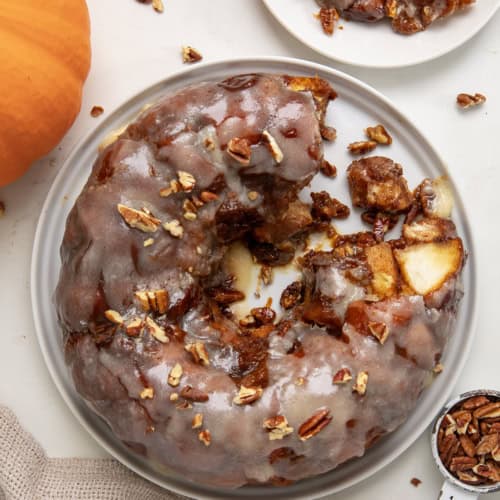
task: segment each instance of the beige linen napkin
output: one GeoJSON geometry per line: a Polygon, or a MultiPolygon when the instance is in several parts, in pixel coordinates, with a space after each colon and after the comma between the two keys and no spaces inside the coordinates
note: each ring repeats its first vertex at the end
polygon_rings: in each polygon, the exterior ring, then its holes
{"type": "Polygon", "coordinates": [[[130,471],[113,459],[76,459],[48,458],[44,451],[31,435],[21,427],[15,415],[7,408],[0,405],[0,500],[123,500],[177,500],[184,498],[168,492],[145,480],[130,471]]]}

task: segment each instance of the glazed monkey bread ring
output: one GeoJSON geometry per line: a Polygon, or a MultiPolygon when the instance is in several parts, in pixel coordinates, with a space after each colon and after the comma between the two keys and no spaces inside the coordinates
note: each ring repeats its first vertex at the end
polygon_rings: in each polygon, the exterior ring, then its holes
{"type": "Polygon", "coordinates": [[[143,113],[111,144],[100,153],[89,179],[69,215],[61,251],[62,265],[56,297],[59,321],[64,333],[65,354],[76,388],[90,406],[132,450],[195,481],[229,488],[251,483],[285,484],[330,470],[349,459],[361,456],[379,437],[396,429],[407,418],[433,370],[439,371],[440,356],[451,333],[462,293],[459,279],[466,255],[450,218],[451,200],[445,179],[426,180],[410,192],[400,165],[377,155],[352,162],[347,173],[354,206],[365,208],[364,216],[373,230],[347,235],[336,233],[331,220],[349,215],[349,209],[326,192],[314,193],[312,205],[299,200],[299,193],[327,163],[323,157],[322,141],[335,139],[335,130],[324,123],[327,106],[336,95],[329,83],[317,77],[253,74],[232,77],[223,81],[196,84],[167,95],[143,113]],[[247,247],[259,263],[272,268],[296,260],[303,274],[283,291],[279,306],[255,308],[239,321],[230,306],[244,297],[223,262],[227,250],[236,240],[247,247]],[[331,243],[331,250],[307,250],[300,255],[311,232],[323,232],[331,243]],[[386,242],[385,233],[403,216],[402,236],[386,242]]]}

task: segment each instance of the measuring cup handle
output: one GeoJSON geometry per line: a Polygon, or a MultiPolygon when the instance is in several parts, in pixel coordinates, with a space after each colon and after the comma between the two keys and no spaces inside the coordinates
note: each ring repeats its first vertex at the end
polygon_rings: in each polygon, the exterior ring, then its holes
{"type": "Polygon", "coordinates": [[[448,481],[445,481],[442,487],[439,495],[437,500],[475,500],[479,497],[477,493],[467,491],[455,485],[448,481]]]}

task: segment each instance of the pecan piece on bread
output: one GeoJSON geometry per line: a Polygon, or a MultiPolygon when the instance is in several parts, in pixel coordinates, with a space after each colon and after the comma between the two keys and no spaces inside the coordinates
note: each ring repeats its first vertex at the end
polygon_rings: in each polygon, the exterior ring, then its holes
{"type": "Polygon", "coordinates": [[[305,441],[311,438],[316,435],[322,430],[331,422],[333,418],[330,414],[330,410],[326,409],[321,409],[316,412],[299,427],[298,432],[299,437],[301,441],[305,441]]]}

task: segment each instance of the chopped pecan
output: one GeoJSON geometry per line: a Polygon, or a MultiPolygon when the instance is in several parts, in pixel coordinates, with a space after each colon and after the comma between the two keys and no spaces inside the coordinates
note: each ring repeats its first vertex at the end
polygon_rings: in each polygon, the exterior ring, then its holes
{"type": "Polygon", "coordinates": [[[368,373],[365,371],[360,371],[357,375],[356,382],[354,386],[353,387],[353,391],[358,393],[359,395],[363,395],[366,393],[368,378],[368,373]]]}
{"type": "Polygon", "coordinates": [[[192,429],[197,429],[203,426],[203,414],[199,413],[198,413],[196,414],[195,414],[192,420],[192,429]]]}
{"type": "Polygon", "coordinates": [[[487,422],[483,421],[481,421],[479,425],[480,431],[483,435],[485,434],[489,434],[489,426],[487,422]]]}
{"type": "Polygon", "coordinates": [[[196,212],[198,208],[192,200],[188,198],[186,198],[183,202],[183,208],[184,212],[191,212],[195,213],[196,212]]]}
{"type": "Polygon", "coordinates": [[[479,442],[480,438],[480,426],[479,422],[477,418],[473,416],[473,418],[472,422],[469,426],[468,430],[468,434],[471,438],[474,443],[476,444],[479,442]]]}
{"type": "Polygon", "coordinates": [[[248,199],[251,201],[256,201],[259,197],[259,193],[255,191],[249,191],[247,194],[248,199]]]}
{"type": "Polygon", "coordinates": [[[444,367],[441,363],[437,363],[433,368],[433,372],[436,374],[439,374],[443,372],[444,367]]]}
{"type": "Polygon", "coordinates": [[[185,350],[191,354],[195,362],[196,363],[201,364],[209,367],[210,363],[207,351],[204,343],[200,342],[195,342],[193,343],[189,343],[185,345],[185,350]]]}
{"type": "Polygon", "coordinates": [[[197,196],[193,195],[189,201],[190,201],[190,204],[191,210],[196,211],[196,209],[201,207],[204,206],[204,201],[203,201],[199,198],[197,196]]]}
{"type": "Polygon", "coordinates": [[[173,387],[177,387],[183,374],[183,370],[182,366],[178,363],[176,363],[172,369],[170,371],[168,377],[168,384],[173,387]]]}
{"type": "Polygon", "coordinates": [[[96,106],[93,106],[90,112],[91,116],[95,118],[100,116],[104,111],[104,108],[101,106],[94,105],[96,106]]]}
{"type": "Polygon", "coordinates": [[[311,193],[311,198],[313,199],[313,203],[311,213],[314,219],[318,219],[324,221],[329,221],[334,218],[338,218],[343,219],[348,217],[350,213],[350,209],[345,205],[335,198],[330,197],[329,193],[322,191],[321,192],[311,193]]]}
{"type": "Polygon", "coordinates": [[[330,410],[326,409],[320,409],[314,413],[311,417],[301,424],[298,430],[298,434],[301,441],[305,441],[311,438],[319,433],[323,429],[331,422],[333,418],[330,414],[330,410]]]}
{"type": "Polygon", "coordinates": [[[185,385],[180,392],[180,396],[187,400],[197,402],[204,402],[208,401],[209,397],[206,393],[189,385],[185,385]]]}
{"type": "Polygon", "coordinates": [[[454,433],[445,437],[443,441],[443,452],[440,453],[440,457],[444,465],[448,468],[452,458],[455,456],[460,446],[460,441],[456,437],[454,433]]]}
{"type": "Polygon", "coordinates": [[[374,227],[374,232],[380,233],[382,230],[383,234],[395,227],[399,220],[399,215],[397,214],[388,213],[370,209],[365,211],[361,215],[361,219],[366,223],[374,227]]]}
{"type": "Polygon", "coordinates": [[[222,286],[217,288],[211,288],[207,290],[209,296],[213,298],[218,304],[228,305],[245,299],[245,294],[238,290],[228,287],[222,286]]]}
{"type": "Polygon", "coordinates": [[[149,294],[145,291],[139,291],[134,293],[134,296],[137,298],[140,305],[143,311],[148,312],[150,311],[150,305],[148,295],[149,294]]]}
{"type": "Polygon", "coordinates": [[[261,398],[263,391],[263,389],[259,387],[254,388],[252,387],[246,387],[242,385],[239,390],[239,393],[233,398],[233,402],[238,405],[244,405],[252,403],[261,398]]]}
{"type": "Polygon", "coordinates": [[[461,410],[463,411],[456,412],[451,415],[454,417],[456,424],[457,432],[460,436],[466,434],[469,425],[472,419],[472,415],[469,411],[461,410]]]}
{"type": "Polygon", "coordinates": [[[168,343],[170,339],[166,336],[164,328],[159,326],[151,317],[147,317],[145,321],[145,325],[151,335],[157,340],[162,343],[168,343]]]}
{"type": "Polygon", "coordinates": [[[178,180],[171,180],[169,186],[165,188],[160,189],[159,194],[162,197],[167,197],[175,193],[177,193],[181,191],[181,186],[178,180]]]}
{"type": "Polygon", "coordinates": [[[202,193],[201,191],[200,197],[203,202],[207,203],[218,200],[219,198],[219,196],[215,193],[208,191],[203,191],[202,193]]]}
{"type": "Polygon", "coordinates": [[[227,146],[227,153],[234,159],[241,164],[245,166],[249,166],[251,159],[251,151],[249,139],[243,138],[233,137],[229,142],[227,146]]]}
{"type": "Polygon", "coordinates": [[[383,345],[387,339],[389,334],[389,329],[385,323],[379,322],[368,322],[368,329],[371,334],[383,345]]]}
{"type": "Polygon", "coordinates": [[[498,439],[499,435],[495,433],[496,434],[489,434],[482,437],[480,441],[477,445],[475,450],[477,455],[485,455],[492,452],[498,445],[498,439]]]}
{"type": "Polygon", "coordinates": [[[500,471],[492,461],[488,461],[484,464],[480,463],[473,467],[473,472],[479,476],[486,478],[492,482],[500,482],[500,471]]]}
{"type": "Polygon", "coordinates": [[[203,57],[202,57],[201,53],[191,46],[183,46],[182,49],[182,59],[183,63],[188,64],[196,63],[197,62],[201,61],[203,57]]]}
{"type": "Polygon", "coordinates": [[[368,127],[365,132],[368,138],[380,144],[384,145],[388,145],[392,144],[392,138],[383,125],[379,124],[373,127],[368,127]]]}
{"type": "Polygon", "coordinates": [[[275,138],[265,129],[262,134],[263,139],[265,143],[266,143],[271,154],[276,163],[279,164],[283,161],[284,157],[283,153],[275,138]]]}
{"type": "Polygon", "coordinates": [[[260,283],[264,284],[266,286],[270,285],[272,283],[273,279],[273,269],[271,266],[267,265],[262,265],[259,272],[258,279],[259,281],[258,288],[260,291],[260,283]]]}
{"type": "Polygon", "coordinates": [[[128,336],[135,337],[139,336],[141,334],[143,326],[143,320],[140,318],[132,318],[126,325],[126,333],[128,336]]]}
{"type": "Polygon", "coordinates": [[[471,107],[483,104],[486,100],[485,96],[479,93],[475,93],[474,95],[463,93],[457,95],[456,101],[459,107],[463,109],[467,109],[471,107]]]}
{"type": "Polygon", "coordinates": [[[248,315],[243,318],[239,320],[239,325],[243,327],[252,328],[257,326],[254,316],[248,315]]]}
{"type": "Polygon", "coordinates": [[[163,224],[163,228],[172,236],[176,238],[180,238],[183,236],[184,230],[182,226],[178,220],[174,219],[170,221],[163,224]]]}
{"type": "Polygon", "coordinates": [[[337,130],[333,127],[322,124],[321,126],[320,124],[320,132],[321,136],[325,141],[329,141],[331,142],[335,140],[337,136],[337,130]]]}
{"type": "Polygon", "coordinates": [[[251,309],[250,314],[255,320],[258,326],[259,325],[272,324],[276,317],[276,312],[272,308],[268,307],[259,307],[251,309]]]}
{"type": "Polygon", "coordinates": [[[446,414],[443,419],[443,424],[445,427],[445,436],[447,436],[455,433],[457,428],[456,426],[456,422],[451,414],[446,414]]]}
{"type": "Polygon", "coordinates": [[[473,410],[480,407],[485,405],[491,402],[487,397],[480,395],[482,396],[476,396],[468,399],[462,404],[462,408],[465,410],[473,410]]]}
{"type": "Polygon", "coordinates": [[[460,435],[459,438],[460,443],[463,449],[467,456],[471,458],[475,456],[476,452],[476,447],[472,440],[466,435],[460,435]]]}
{"type": "Polygon", "coordinates": [[[341,369],[337,371],[333,377],[333,383],[336,384],[342,384],[346,383],[351,380],[352,380],[352,375],[349,369],[347,368],[341,368],[341,369]]]}
{"type": "Polygon", "coordinates": [[[164,289],[148,292],[148,299],[150,302],[152,309],[156,312],[160,314],[164,314],[167,310],[169,302],[169,297],[168,292],[164,289]]]}
{"type": "Polygon", "coordinates": [[[281,295],[280,302],[281,307],[287,310],[292,308],[303,300],[304,285],[302,281],[295,281],[287,286],[281,295]]]}
{"type": "Polygon", "coordinates": [[[473,473],[469,471],[457,471],[458,478],[465,483],[473,485],[478,484],[479,484],[483,481],[478,476],[473,473]]]}
{"type": "Polygon", "coordinates": [[[385,5],[385,15],[388,17],[392,18],[396,17],[397,13],[399,0],[386,0],[385,5]]]}
{"type": "Polygon", "coordinates": [[[177,173],[178,179],[183,191],[189,192],[193,190],[195,186],[196,182],[196,180],[194,176],[190,173],[185,171],[179,170],[177,173]]]}
{"type": "Polygon", "coordinates": [[[159,13],[163,13],[164,11],[164,9],[163,0],[152,0],[152,5],[154,10],[159,13]]]}
{"type": "Polygon", "coordinates": [[[339,15],[338,11],[334,8],[330,8],[322,7],[317,15],[319,19],[324,33],[328,35],[332,35],[334,31],[334,26],[335,22],[339,19],[339,15]]]}
{"type": "Polygon", "coordinates": [[[444,455],[448,453],[451,447],[455,441],[457,441],[456,437],[452,434],[453,435],[444,435],[444,432],[443,434],[443,438],[439,440],[438,445],[438,449],[439,453],[444,455]]]}
{"type": "Polygon", "coordinates": [[[377,241],[383,241],[386,233],[395,227],[399,219],[399,215],[382,212],[377,212],[374,218],[373,223],[373,232],[377,241]]]}
{"type": "Polygon", "coordinates": [[[285,416],[278,415],[267,419],[263,421],[263,426],[268,432],[269,440],[280,440],[292,433],[294,429],[288,425],[288,422],[285,416]]]}
{"type": "Polygon", "coordinates": [[[120,325],[122,325],[124,321],[122,316],[117,311],[113,310],[106,310],[104,313],[105,317],[111,322],[120,325]]]}
{"type": "Polygon", "coordinates": [[[452,458],[450,463],[449,470],[453,472],[468,470],[472,469],[478,462],[476,458],[472,458],[467,456],[458,456],[452,458]]]}
{"type": "Polygon", "coordinates": [[[359,155],[363,155],[374,150],[377,146],[377,142],[371,140],[367,141],[359,141],[348,144],[348,149],[352,154],[359,155]]]}
{"type": "Polygon", "coordinates": [[[324,159],[322,159],[320,166],[320,170],[323,175],[330,178],[333,178],[337,176],[337,167],[331,164],[331,163],[324,159]]]}
{"type": "Polygon", "coordinates": [[[154,389],[151,387],[144,387],[140,393],[140,398],[143,399],[152,399],[154,396],[154,389]]]}
{"type": "Polygon", "coordinates": [[[485,405],[478,408],[473,412],[473,416],[479,419],[500,417],[500,402],[490,403],[485,405]]]}
{"type": "Polygon", "coordinates": [[[203,429],[205,430],[200,431],[198,435],[199,440],[206,446],[210,446],[211,442],[211,434],[209,430],[207,429],[203,429]]]}
{"type": "Polygon", "coordinates": [[[475,420],[476,420],[476,424],[478,420],[473,418],[473,422],[468,427],[467,431],[467,435],[477,435],[478,433],[478,429],[475,424],[474,421],[475,420]]]}
{"type": "Polygon", "coordinates": [[[137,298],[142,310],[146,312],[150,312],[150,305],[148,295],[149,294],[145,291],[139,291],[134,293],[134,296],[137,298]]]}
{"type": "Polygon", "coordinates": [[[137,210],[118,203],[117,208],[124,221],[131,227],[148,233],[156,232],[161,223],[161,221],[149,213],[144,212],[144,210],[137,210]]]}
{"type": "Polygon", "coordinates": [[[185,212],[183,215],[184,218],[189,221],[193,221],[197,219],[197,217],[196,213],[192,212],[185,212]]]}
{"type": "Polygon", "coordinates": [[[423,482],[420,479],[416,478],[412,478],[410,481],[410,482],[413,486],[417,487],[423,482]]]}
{"type": "Polygon", "coordinates": [[[204,145],[208,152],[209,151],[214,151],[216,146],[216,144],[213,137],[209,136],[204,139],[204,145]]]}
{"type": "Polygon", "coordinates": [[[160,314],[160,315],[165,314],[168,308],[169,299],[168,292],[162,288],[157,290],[137,291],[134,295],[138,300],[144,312],[149,312],[151,311],[160,314]]]}

